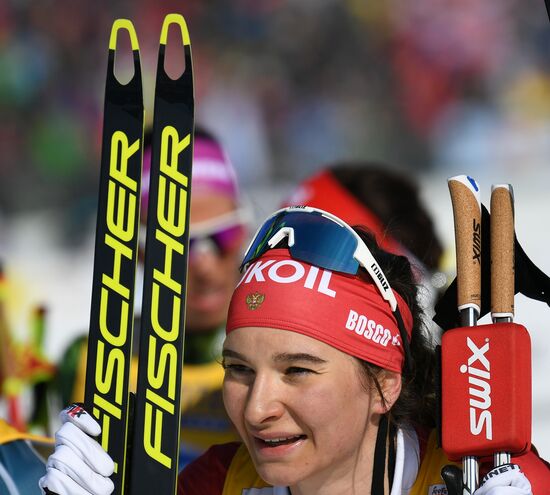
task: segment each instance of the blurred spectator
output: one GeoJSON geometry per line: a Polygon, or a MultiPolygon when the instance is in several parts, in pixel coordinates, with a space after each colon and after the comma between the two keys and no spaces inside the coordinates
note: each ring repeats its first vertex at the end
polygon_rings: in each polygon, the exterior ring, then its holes
{"type": "Polygon", "coordinates": [[[402,172],[391,170],[389,166],[379,163],[360,161],[353,162],[335,162],[317,174],[303,181],[284,204],[291,205],[303,204],[323,209],[338,216],[350,224],[366,226],[375,236],[379,244],[385,249],[398,254],[411,254],[429,270],[434,271],[438,269],[443,250],[442,245],[436,234],[434,223],[421,199],[419,186],[413,178],[402,172]]]}
{"type": "Polygon", "coordinates": [[[44,475],[45,469],[45,460],[36,450],[44,448],[44,457],[48,455],[53,443],[51,439],[28,434],[17,431],[0,418],[0,493],[9,494],[40,495],[42,492],[38,486],[38,479],[44,475]]]}
{"type": "MultiPolygon", "coordinates": [[[[548,18],[542,3],[526,5],[519,0],[409,2],[397,0],[376,5],[359,1],[219,0],[212,2],[156,2],[145,0],[95,3],[93,7],[83,0],[69,1],[18,2],[10,0],[0,8],[0,103],[4,117],[0,123],[0,208],[10,213],[40,208],[56,208],[74,227],[75,217],[92,218],[97,181],[104,73],[110,25],[117,16],[134,20],[142,49],[147,114],[151,115],[153,83],[159,32],[164,14],[178,10],[188,18],[195,54],[198,115],[225,140],[247,188],[270,179],[293,180],[336,158],[357,159],[364,155],[383,162],[408,164],[413,171],[461,162],[462,168],[493,157],[496,150],[469,145],[466,157],[452,154],[489,119],[506,117],[497,130],[498,136],[513,134],[518,142],[533,130],[529,123],[515,118],[525,108],[521,99],[507,96],[536,76],[542,81],[549,79],[550,62],[548,18]]],[[[518,155],[542,163],[534,153],[547,153],[547,148],[516,145],[518,155]]],[[[537,92],[535,105],[544,102],[544,92],[537,92]]],[[[547,112],[537,131],[550,119],[547,112]]],[[[484,142],[494,135],[486,130],[484,142]]]]}
{"type": "Polygon", "coordinates": [[[419,186],[413,177],[403,172],[390,169],[388,165],[363,161],[336,162],[300,183],[296,190],[285,201],[285,205],[307,205],[316,207],[332,213],[353,225],[360,225],[372,232],[380,246],[393,253],[407,256],[417,271],[418,281],[423,287],[420,294],[426,315],[431,315],[437,292],[441,287],[434,287],[434,276],[443,277],[440,272],[443,252],[443,245],[437,234],[434,222],[422,200],[419,186]]]}

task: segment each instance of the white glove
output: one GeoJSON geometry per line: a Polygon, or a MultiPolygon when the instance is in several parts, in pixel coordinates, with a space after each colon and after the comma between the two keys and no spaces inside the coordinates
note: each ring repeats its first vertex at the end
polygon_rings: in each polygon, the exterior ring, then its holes
{"type": "Polygon", "coordinates": [[[114,485],[109,476],[114,472],[114,465],[113,461],[97,441],[93,438],[101,433],[101,428],[94,418],[89,414],[78,404],[73,404],[59,414],[62,425],[55,435],[55,452],[49,456],[46,467],[46,475],[39,480],[39,486],[43,489],[43,493],[51,492],[61,495],[110,495],[114,489],[114,485]]]}
{"type": "Polygon", "coordinates": [[[532,495],[532,491],[531,484],[518,465],[514,464],[507,464],[495,468],[487,473],[483,478],[480,486],[474,493],[474,495],[532,495]]]}

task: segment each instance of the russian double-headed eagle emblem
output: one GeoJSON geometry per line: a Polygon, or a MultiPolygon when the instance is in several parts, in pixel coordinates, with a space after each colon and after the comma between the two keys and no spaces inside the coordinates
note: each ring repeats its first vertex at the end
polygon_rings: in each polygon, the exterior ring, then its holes
{"type": "Polygon", "coordinates": [[[263,302],[265,299],[265,295],[257,292],[247,295],[246,299],[246,303],[248,307],[249,310],[255,310],[260,307],[263,302]]]}

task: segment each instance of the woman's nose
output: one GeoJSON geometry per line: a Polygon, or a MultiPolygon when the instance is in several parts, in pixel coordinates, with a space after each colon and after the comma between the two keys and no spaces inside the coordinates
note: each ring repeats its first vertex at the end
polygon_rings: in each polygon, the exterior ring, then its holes
{"type": "Polygon", "coordinates": [[[251,388],[248,395],[244,413],[246,421],[253,426],[261,426],[268,422],[273,421],[279,418],[283,415],[285,409],[282,384],[278,383],[276,378],[272,377],[257,375],[251,388]]]}

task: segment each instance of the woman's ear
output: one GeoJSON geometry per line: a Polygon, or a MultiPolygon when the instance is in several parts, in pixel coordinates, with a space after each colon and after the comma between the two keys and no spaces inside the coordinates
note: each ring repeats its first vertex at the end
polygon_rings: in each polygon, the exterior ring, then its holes
{"type": "Polygon", "coordinates": [[[383,395],[383,399],[378,396],[374,407],[376,412],[380,414],[385,414],[391,409],[399,397],[401,392],[402,380],[401,374],[393,371],[384,370],[383,375],[379,377],[379,381],[383,395]]]}

